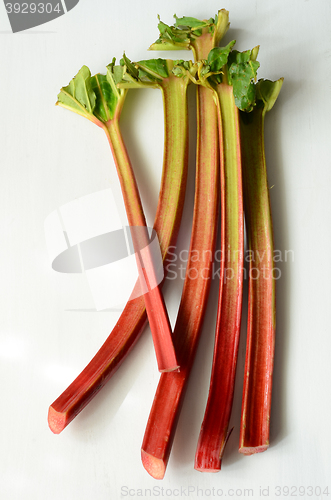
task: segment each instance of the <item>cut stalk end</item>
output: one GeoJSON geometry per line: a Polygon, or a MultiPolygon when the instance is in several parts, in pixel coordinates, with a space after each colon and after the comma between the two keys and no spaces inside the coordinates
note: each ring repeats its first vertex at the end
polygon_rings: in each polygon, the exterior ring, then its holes
{"type": "Polygon", "coordinates": [[[159,370],[160,373],[175,372],[180,372],[180,367],[177,362],[177,364],[176,364],[172,367],[168,368],[160,369],[159,370]]]}
{"type": "Polygon", "coordinates": [[[195,459],[195,463],[194,467],[196,471],[214,473],[220,471],[225,447],[234,428],[232,427],[227,433],[225,439],[223,443],[219,448],[216,444],[211,435],[204,434],[204,427],[202,427],[198,443],[195,459]]]}
{"type": "Polygon", "coordinates": [[[165,460],[159,459],[147,453],[142,449],[141,451],[141,455],[142,463],[147,472],[155,479],[162,480],[164,477],[166,469],[166,465],[164,461],[165,460]]]}
{"type": "Polygon", "coordinates": [[[207,466],[200,466],[202,467],[195,466],[194,469],[200,472],[216,473],[220,471],[222,469],[218,468],[211,468],[207,466]]]}
{"type": "Polygon", "coordinates": [[[265,451],[269,448],[269,444],[264,444],[266,445],[254,446],[251,447],[243,446],[239,448],[239,453],[243,454],[247,456],[254,455],[252,454],[260,453],[265,451]]]}
{"type": "Polygon", "coordinates": [[[204,472],[215,473],[220,471],[221,469],[221,461],[220,457],[207,457],[203,454],[201,455],[196,454],[195,460],[194,469],[200,472],[204,472]]]}
{"type": "Polygon", "coordinates": [[[63,430],[68,424],[69,423],[68,418],[66,413],[58,412],[51,406],[49,407],[48,418],[48,424],[51,431],[55,434],[60,434],[63,430]]]}

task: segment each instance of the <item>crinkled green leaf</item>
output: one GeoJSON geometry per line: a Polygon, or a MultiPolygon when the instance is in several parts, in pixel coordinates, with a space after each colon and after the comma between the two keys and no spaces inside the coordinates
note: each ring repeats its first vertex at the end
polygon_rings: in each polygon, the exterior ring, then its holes
{"type": "Polygon", "coordinates": [[[107,80],[109,84],[111,87],[113,93],[117,100],[117,102],[122,98],[124,98],[126,93],[123,89],[119,89],[117,84],[121,81],[124,75],[125,70],[124,66],[116,66],[115,63],[116,59],[114,57],[111,63],[107,66],[107,80]]]}
{"type": "Polygon", "coordinates": [[[168,77],[167,61],[160,59],[155,59],[150,61],[146,60],[136,63],[132,63],[130,59],[124,54],[121,64],[123,65],[123,74],[122,78],[118,83],[117,87],[121,89],[134,88],[150,87],[157,88],[164,78],[160,74],[164,75],[164,77],[168,77]]]}
{"type": "Polygon", "coordinates": [[[202,34],[202,28],[208,28],[208,31],[211,33],[214,40],[214,45],[217,46],[229,27],[228,16],[229,12],[222,8],[215,17],[215,19],[211,18],[207,21],[203,21],[190,17],[185,17],[179,18],[175,15],[176,22],[174,26],[169,26],[160,20],[158,26],[160,35],[157,41],[149,47],[152,50],[187,50],[191,49],[191,43],[202,34]]]}
{"type": "Polygon", "coordinates": [[[131,76],[135,77],[133,78],[138,78],[138,68],[135,67],[135,66],[125,54],[124,52],[123,57],[120,62],[120,63],[123,67],[125,65],[131,76]]]}
{"type": "Polygon", "coordinates": [[[235,104],[240,110],[249,112],[253,109],[255,101],[255,97],[256,93],[254,83],[250,82],[244,85],[241,81],[234,78],[233,81],[233,89],[235,100],[235,104]]]}
{"type": "Polygon", "coordinates": [[[160,32],[160,34],[164,34],[168,32],[170,28],[168,28],[170,27],[161,21],[159,21],[158,26],[158,28],[160,32]]]}
{"type": "Polygon", "coordinates": [[[211,25],[210,28],[210,30],[213,30],[218,24],[219,15],[217,14],[216,13],[214,20],[211,18],[209,21],[211,25]],[[213,23],[211,22],[214,21],[213,23]]]}
{"type": "Polygon", "coordinates": [[[240,52],[236,50],[233,50],[229,56],[228,62],[229,66],[234,63],[238,63],[238,64],[242,63],[249,62],[251,58],[251,50],[240,52]]]}
{"type": "MultiPolygon", "coordinates": [[[[186,17],[178,18],[175,14],[174,16],[176,20],[175,27],[181,27],[179,26],[193,28],[199,27],[203,27],[207,25],[206,21],[201,21],[192,17],[186,17]]],[[[214,22],[213,18],[212,20],[211,19],[212,23],[214,22]]]]}
{"type": "Polygon", "coordinates": [[[169,75],[167,64],[166,60],[159,58],[158,59],[144,60],[138,62],[137,65],[153,77],[156,78],[167,78],[169,75]]]}
{"type": "Polygon", "coordinates": [[[115,57],[112,62],[107,66],[108,74],[109,75],[110,73],[111,77],[111,78],[115,85],[121,81],[123,77],[124,70],[123,66],[119,65],[115,65],[115,59],[116,61],[115,57]]]}
{"type": "Polygon", "coordinates": [[[94,115],[99,119],[104,122],[106,122],[114,117],[115,112],[118,100],[117,95],[115,95],[111,86],[107,78],[108,77],[104,75],[98,74],[91,78],[91,82],[93,90],[96,96],[96,103],[94,111],[94,115]]]}
{"type": "Polygon", "coordinates": [[[186,32],[173,26],[171,27],[161,21],[160,21],[158,25],[159,30],[161,35],[159,39],[160,43],[163,40],[167,40],[167,39],[172,41],[175,43],[187,42],[189,41],[186,32]]]}
{"type": "Polygon", "coordinates": [[[259,64],[257,61],[246,61],[248,62],[232,63],[229,69],[229,74],[234,93],[236,106],[243,111],[251,111],[255,103],[255,96],[256,94],[254,82],[259,64]]]}
{"type": "Polygon", "coordinates": [[[229,54],[228,63],[228,82],[232,85],[236,104],[239,109],[248,112],[252,110],[255,104],[256,93],[255,84],[257,71],[260,65],[256,60],[258,50],[255,48],[252,50],[248,50],[243,52],[233,51],[229,54]]]}
{"type": "Polygon", "coordinates": [[[228,59],[231,49],[235,43],[237,41],[233,40],[225,47],[218,47],[211,50],[208,55],[208,62],[210,66],[210,71],[215,72],[217,72],[221,70],[223,66],[227,63],[228,59]]]}
{"type": "Polygon", "coordinates": [[[273,106],[278,96],[282,86],[284,78],[280,78],[280,79],[276,81],[264,80],[262,79],[257,82],[256,87],[256,99],[262,101],[265,109],[265,111],[269,111],[273,106]]]}
{"type": "Polygon", "coordinates": [[[172,69],[172,72],[175,76],[180,77],[185,77],[189,76],[189,73],[194,77],[197,71],[197,67],[192,64],[192,61],[181,60],[177,60],[173,62],[174,65],[172,69]]]}
{"type": "Polygon", "coordinates": [[[236,77],[237,79],[241,79],[244,81],[250,81],[256,78],[257,71],[260,65],[258,61],[247,61],[249,62],[233,63],[229,66],[229,74],[232,80],[236,77]]]}
{"type": "Polygon", "coordinates": [[[182,66],[184,69],[189,70],[192,64],[192,62],[191,61],[183,60],[175,60],[174,62],[174,66],[182,66]]]}
{"type": "Polygon", "coordinates": [[[149,83],[152,81],[156,82],[161,81],[153,75],[147,72],[140,68],[138,68],[138,77],[139,81],[149,83]]]}
{"type": "Polygon", "coordinates": [[[115,57],[110,65],[107,66],[107,75],[98,74],[92,77],[89,69],[84,65],[77,75],[73,78],[68,86],[61,89],[58,99],[58,104],[79,114],[87,118],[96,123],[100,122],[106,122],[114,117],[117,106],[119,102],[125,95],[125,91],[117,89],[116,82],[123,74],[124,68],[115,65],[115,57]]]}
{"type": "Polygon", "coordinates": [[[87,66],[83,66],[74,78],[70,82],[68,86],[62,88],[58,96],[58,104],[59,104],[79,114],[93,114],[94,106],[95,108],[96,97],[91,85],[91,74],[89,69],[87,66]]]}

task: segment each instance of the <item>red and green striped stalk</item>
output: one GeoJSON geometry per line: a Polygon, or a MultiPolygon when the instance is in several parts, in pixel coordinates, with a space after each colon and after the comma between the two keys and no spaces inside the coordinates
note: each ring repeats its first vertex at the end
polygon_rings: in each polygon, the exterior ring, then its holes
{"type": "Polygon", "coordinates": [[[269,431],[275,339],[276,306],[275,301],[275,280],[273,274],[273,234],[264,145],[264,121],[265,113],[271,109],[277,98],[283,82],[283,78],[275,82],[260,80],[257,85],[257,105],[249,115],[240,114],[240,122],[242,146],[245,215],[248,239],[248,249],[251,257],[249,267],[249,294],[247,340],[239,452],[248,455],[265,451],[269,445],[269,431]]]}
{"type": "Polygon", "coordinates": [[[178,370],[178,364],[173,343],[170,323],[164,301],[159,289],[149,245],[148,230],[139,193],[131,163],[120,131],[119,121],[127,90],[117,88],[117,83],[124,75],[124,67],[115,65],[115,59],[107,68],[107,75],[97,75],[92,78],[88,68],[83,67],[67,87],[61,89],[57,104],[76,112],[78,107],[85,109],[85,116],[99,125],[105,132],[111,147],[119,179],[135,252],[141,287],[141,292],[144,296],[145,304],[153,338],[158,365],[160,371],[178,370]],[[144,258],[140,252],[143,248],[144,258]]]}
{"type": "Polygon", "coordinates": [[[149,251],[149,239],[146,222],[141,203],[138,189],[119,127],[119,118],[116,113],[114,117],[106,123],[105,129],[115,162],[121,186],[124,199],[130,201],[126,203],[126,211],[129,224],[131,228],[131,236],[135,252],[141,285],[141,291],[146,283],[148,292],[143,294],[146,309],[149,323],[153,339],[159,372],[177,370],[179,366],[176,356],[172,337],[170,324],[161,292],[157,282],[153,266],[153,259],[149,251]],[[140,258],[139,253],[140,249],[144,249],[144,257],[148,257],[144,261],[140,258]],[[136,229],[139,227],[142,231],[136,229]]]}
{"type": "Polygon", "coordinates": [[[198,148],[195,198],[193,222],[191,241],[184,286],[179,310],[174,332],[174,340],[181,371],[161,374],[160,379],[146,428],[141,451],[143,465],[150,475],[157,479],[162,479],[165,473],[187,384],[197,347],[207,303],[211,280],[212,262],[210,255],[214,255],[217,230],[219,195],[219,182],[217,122],[216,108],[211,91],[200,93],[198,112],[200,117],[198,130],[200,142],[198,148]],[[200,256],[196,263],[196,255],[200,256]]]}
{"type": "MultiPolygon", "coordinates": [[[[180,372],[165,373],[161,375],[149,417],[142,445],[141,453],[143,466],[152,477],[160,480],[164,477],[172,446],[178,420],[182,406],[201,331],[209,293],[213,260],[209,257],[214,254],[218,222],[220,182],[219,177],[219,155],[220,149],[217,122],[217,111],[212,90],[198,86],[197,99],[198,127],[196,182],[193,221],[190,248],[182,296],[174,332],[174,338],[180,366],[180,372]],[[200,255],[197,263],[195,256],[200,255]]],[[[214,33],[203,25],[200,35],[192,40],[188,48],[192,48],[196,57],[205,58],[228,28],[228,12],[222,11],[219,15],[219,23],[214,26],[214,33]]],[[[177,75],[185,74],[184,69],[179,69],[177,75]]],[[[180,24],[184,20],[176,20],[180,24]]]]}
{"type": "MultiPolygon", "coordinates": [[[[187,91],[188,79],[177,79],[170,71],[168,76],[159,81],[157,87],[162,89],[164,108],[164,121],[165,133],[163,170],[157,210],[154,227],[158,237],[163,258],[165,265],[168,257],[168,248],[176,244],[184,203],[188,162],[188,127],[187,104],[187,91]]],[[[49,409],[48,420],[51,430],[55,433],[60,433],[86,406],[101,389],[116,371],[129,353],[139,338],[147,323],[147,319],[144,298],[138,297],[128,302],[112,332],[91,361],[70,385],[53,403],[49,409]]],[[[139,286],[138,279],[135,290],[139,286]]]]}
{"type": "Polygon", "coordinates": [[[229,435],[229,424],[232,408],[241,324],[243,283],[244,245],[244,225],[240,133],[239,106],[247,112],[252,109],[255,97],[254,86],[251,80],[255,77],[258,64],[255,60],[257,54],[256,49],[242,54],[236,51],[231,52],[234,41],[226,47],[214,49],[208,56],[207,75],[208,83],[213,86],[217,95],[220,132],[223,138],[224,152],[224,167],[221,171],[221,244],[222,262],[213,361],[208,398],[195,456],[195,469],[204,472],[217,472],[221,467],[221,461],[229,435]]]}
{"type": "Polygon", "coordinates": [[[220,133],[223,137],[224,151],[224,168],[221,173],[221,251],[222,259],[214,353],[209,394],[195,458],[195,470],[213,472],[220,469],[221,458],[228,436],[228,426],[232,405],[240,329],[243,280],[243,253],[244,245],[243,222],[243,200],[242,195],[239,111],[235,104],[232,86],[222,83],[217,86],[217,93],[219,100],[219,113],[220,133]]]}

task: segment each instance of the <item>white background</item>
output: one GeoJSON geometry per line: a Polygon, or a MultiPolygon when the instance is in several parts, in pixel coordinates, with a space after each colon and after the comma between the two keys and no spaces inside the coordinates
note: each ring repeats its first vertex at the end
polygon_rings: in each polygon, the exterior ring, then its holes
{"type": "MultiPolygon", "coordinates": [[[[1,410],[0,415],[0,494],[4,500],[91,500],[114,500],[129,491],[134,499],[146,488],[157,487],[153,496],[167,497],[186,496],[190,485],[190,498],[216,496],[221,487],[225,496],[249,497],[245,489],[253,489],[255,498],[260,498],[260,487],[269,488],[269,498],[276,498],[277,486],[319,486],[330,490],[330,400],[331,220],[330,115],[331,4],[325,0],[274,0],[228,0],[223,4],[208,0],[128,1],[83,0],[65,16],[27,32],[12,35],[4,6],[0,4],[0,66],[1,70],[0,167],[1,280],[0,347],[1,410]],[[277,335],[270,449],[261,455],[245,457],[238,453],[246,313],[245,307],[232,424],[236,427],[225,450],[222,471],[217,474],[202,474],[193,469],[194,453],[206,401],[212,353],[217,285],[213,283],[211,302],[164,481],[152,480],[140,463],[140,445],[159,376],[148,328],[117,374],[81,414],[59,435],[53,435],[47,425],[48,406],[84,367],[108,335],[121,311],[95,313],[86,311],[94,306],[84,277],[53,273],[48,260],[43,225],[48,214],[68,201],[115,185],[113,163],[106,139],[97,127],[72,113],[54,106],[60,86],[66,85],[84,63],[95,73],[104,71],[113,56],[120,58],[124,49],[132,60],[167,54],[150,54],[145,50],[157,37],[157,14],[170,25],[173,13],[209,19],[221,8],[230,10],[231,27],[225,41],[236,38],[239,51],[261,44],[259,77],[274,79],[286,77],[278,101],[266,120],[266,144],[276,249],[294,251],[294,262],[281,263],[282,278],[277,282],[277,335]]],[[[161,95],[157,90],[129,92],[122,118],[123,131],[134,165],[149,222],[154,220],[162,162],[163,116],[161,95]]],[[[187,248],[192,210],[194,163],[194,128],[192,124],[189,190],[179,242],[182,248],[187,248]]],[[[164,290],[173,325],[176,317],[181,282],[168,282],[164,290]]],[[[190,111],[194,112],[194,95],[190,90],[190,111]]]]}

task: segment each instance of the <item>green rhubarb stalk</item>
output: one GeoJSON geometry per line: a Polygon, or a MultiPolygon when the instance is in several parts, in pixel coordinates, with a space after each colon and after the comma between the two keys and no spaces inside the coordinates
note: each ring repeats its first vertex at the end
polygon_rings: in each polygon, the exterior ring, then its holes
{"type": "MultiPolygon", "coordinates": [[[[188,165],[188,136],[187,91],[188,79],[178,79],[169,70],[166,77],[159,75],[157,88],[161,88],[164,106],[164,152],[162,176],[157,210],[154,225],[154,229],[158,236],[166,274],[169,253],[168,249],[176,244],[184,204],[188,165]]],[[[56,433],[61,432],[87,405],[102,388],[120,366],[132,349],[140,337],[147,323],[147,318],[144,300],[141,296],[128,301],[113,330],[100,349],[80,374],[50,406],[48,419],[51,430],[56,433]]],[[[120,71],[118,80],[122,80],[127,68],[123,67],[119,70],[115,66],[114,71],[120,71]]],[[[153,86],[153,82],[148,78],[145,85],[153,86]]],[[[139,286],[138,279],[135,290],[139,286]]]]}
{"type": "Polygon", "coordinates": [[[185,170],[187,174],[187,146],[188,141],[187,102],[187,87],[191,80],[187,78],[178,79],[173,73],[174,62],[170,60],[159,59],[143,60],[133,64],[124,54],[121,62],[124,68],[123,75],[118,87],[122,89],[131,89],[156,88],[161,90],[163,101],[165,130],[164,149],[164,161],[159,198],[163,202],[158,204],[156,216],[156,220],[161,229],[157,231],[161,247],[163,239],[166,241],[170,240],[168,234],[179,230],[173,226],[178,224],[178,217],[177,212],[181,213],[184,200],[182,177],[178,175],[178,169],[183,170],[183,165],[186,166],[185,170]],[[168,230],[160,230],[164,227],[168,230]],[[176,164],[177,168],[171,167],[176,164]],[[178,208],[179,199],[181,203],[178,208]]]}
{"type": "Polygon", "coordinates": [[[248,455],[265,451],[269,445],[269,432],[275,335],[276,320],[275,281],[273,274],[273,234],[264,145],[264,120],[266,112],[272,108],[278,96],[283,82],[282,78],[277,81],[261,80],[257,83],[257,104],[251,114],[240,114],[240,124],[242,143],[244,195],[245,212],[248,240],[248,248],[251,258],[249,268],[249,297],[246,356],[243,395],[239,452],[248,455]]]}
{"type": "MultiPolygon", "coordinates": [[[[197,348],[207,304],[210,287],[213,260],[209,257],[214,254],[218,222],[219,200],[219,141],[217,121],[217,112],[212,90],[200,87],[197,94],[198,133],[197,144],[197,164],[193,221],[190,248],[182,296],[174,332],[174,337],[180,364],[180,371],[161,375],[145,431],[141,452],[143,466],[153,478],[162,479],[165,473],[170,454],[178,420],[183,402],[188,381],[197,348]],[[196,255],[200,256],[196,263],[196,255]]],[[[199,32],[188,29],[186,34],[187,44],[186,48],[194,50],[194,54],[208,54],[228,28],[228,12],[222,10],[210,27],[203,26],[199,32]]],[[[181,79],[186,75],[192,79],[197,69],[187,62],[183,62],[172,71],[181,79]]],[[[178,48],[176,39],[169,39],[167,30],[160,31],[160,39],[167,37],[166,48],[178,48]]],[[[168,27],[171,33],[176,32],[176,27],[168,27]]],[[[189,18],[191,24],[200,22],[189,18]]],[[[160,44],[152,47],[158,49],[160,44]]]]}
{"type": "Polygon", "coordinates": [[[253,108],[255,100],[255,89],[253,84],[259,64],[251,59],[256,53],[256,49],[242,53],[235,51],[230,52],[234,42],[230,42],[227,47],[213,49],[210,53],[204,69],[200,70],[211,87],[215,89],[218,104],[220,131],[223,137],[224,151],[224,167],[221,173],[221,245],[222,263],[213,360],[208,399],[198,442],[195,459],[195,469],[204,472],[215,472],[220,470],[223,453],[230,433],[228,428],[232,408],[240,332],[243,284],[244,233],[243,222],[243,202],[239,112],[239,107],[246,112],[253,108]]]}
{"type": "Polygon", "coordinates": [[[113,154],[121,187],[130,228],[140,227],[145,229],[140,231],[131,231],[132,240],[135,250],[142,292],[148,287],[148,292],[144,294],[144,299],[155,346],[160,371],[165,371],[178,369],[178,365],[173,344],[170,324],[163,298],[157,285],[157,280],[153,265],[153,261],[149,251],[149,240],[146,222],[138,189],[128,154],[120,131],[119,120],[127,91],[116,87],[123,74],[123,68],[115,65],[115,59],[107,68],[107,75],[98,74],[92,77],[88,68],[84,66],[68,86],[62,89],[59,95],[57,104],[80,114],[97,124],[105,131],[113,154]],[[140,258],[140,252],[143,248],[145,259],[140,258]]]}

